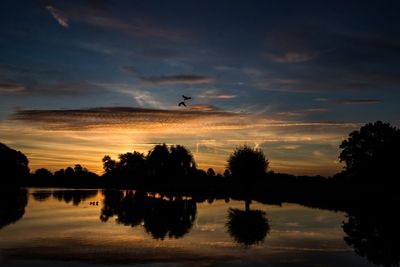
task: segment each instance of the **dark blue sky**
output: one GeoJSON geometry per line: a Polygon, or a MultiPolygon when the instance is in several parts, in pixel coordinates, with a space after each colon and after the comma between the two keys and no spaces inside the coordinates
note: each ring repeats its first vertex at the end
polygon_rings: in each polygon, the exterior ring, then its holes
{"type": "MultiPolygon", "coordinates": [[[[20,124],[27,127],[41,122],[41,130],[45,131],[50,119],[37,116],[35,110],[46,110],[54,121],[71,124],[70,116],[77,117],[76,110],[106,107],[115,124],[123,128],[127,121],[118,121],[122,111],[116,107],[140,108],[131,111],[132,116],[140,117],[149,124],[160,120],[148,115],[147,109],[165,110],[175,114],[182,94],[193,96],[187,111],[205,112],[205,119],[212,112],[245,116],[247,132],[232,131],[232,125],[219,128],[222,122],[212,124],[212,130],[223,139],[241,140],[272,151],[276,145],[287,145],[288,141],[268,138],[288,131],[296,147],[306,135],[334,135],[336,147],[349,131],[364,123],[382,119],[399,127],[400,71],[398,64],[400,57],[400,4],[395,1],[107,1],[5,1],[0,2],[0,127],[4,130],[0,138],[27,150],[28,135],[18,139],[12,132],[20,132],[15,125],[20,124]],[[271,120],[291,130],[269,129],[271,120]],[[66,110],[61,118],[57,112],[61,109],[66,110]]],[[[166,129],[158,130],[147,130],[146,142],[175,142],[165,134],[166,129]]],[[[213,139],[218,145],[222,141],[213,135],[207,136],[203,133],[193,137],[192,149],[204,140],[213,139]]],[[[79,125],[98,120],[99,114],[85,115],[79,125]]],[[[326,146],[325,140],[318,141],[303,151],[315,151],[314,145],[326,146]]],[[[222,144],[224,154],[238,143],[230,142],[222,144]]],[[[292,149],[294,154],[281,155],[281,159],[295,157],[298,149],[292,149]]],[[[333,148],[326,151],[332,159],[337,157],[333,148]]],[[[109,121],[99,123],[109,125],[109,121]]],[[[164,122],[165,127],[172,127],[164,122]]],[[[142,128],[134,130],[143,132],[142,128]]]]}

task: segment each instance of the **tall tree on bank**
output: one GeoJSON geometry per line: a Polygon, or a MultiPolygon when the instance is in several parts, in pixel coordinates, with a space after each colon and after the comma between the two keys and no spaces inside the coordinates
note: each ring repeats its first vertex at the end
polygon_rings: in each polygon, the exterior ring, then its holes
{"type": "Polygon", "coordinates": [[[400,130],[392,126],[388,123],[383,123],[380,121],[373,123],[369,123],[357,130],[350,133],[348,139],[343,141],[339,148],[342,150],[339,156],[340,161],[345,162],[345,174],[349,177],[357,179],[371,179],[375,181],[380,180],[387,180],[399,174],[398,164],[400,160],[400,130]]]}
{"type": "Polygon", "coordinates": [[[21,152],[10,148],[4,144],[0,142],[0,169],[2,173],[1,176],[0,183],[4,183],[11,184],[19,183],[22,179],[28,176],[30,171],[28,165],[29,163],[27,157],[21,152]]]}

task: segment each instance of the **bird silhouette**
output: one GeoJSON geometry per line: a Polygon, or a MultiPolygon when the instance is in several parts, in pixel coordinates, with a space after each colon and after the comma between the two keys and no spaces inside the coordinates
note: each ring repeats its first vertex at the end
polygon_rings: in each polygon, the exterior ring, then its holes
{"type": "Polygon", "coordinates": [[[192,99],[192,97],[188,97],[184,95],[182,95],[182,96],[185,101],[188,100],[192,99]]]}
{"type": "Polygon", "coordinates": [[[179,103],[178,106],[182,106],[182,105],[186,107],[186,105],[183,101],[179,103]]]}

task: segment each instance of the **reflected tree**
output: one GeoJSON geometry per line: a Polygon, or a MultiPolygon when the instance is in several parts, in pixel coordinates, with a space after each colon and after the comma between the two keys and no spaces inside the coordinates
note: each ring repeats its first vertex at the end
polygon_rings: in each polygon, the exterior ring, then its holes
{"type": "Polygon", "coordinates": [[[52,196],[52,192],[48,191],[36,191],[32,193],[33,198],[37,201],[45,201],[51,197],[52,196]]]}
{"type": "Polygon", "coordinates": [[[347,222],[343,222],[343,229],[346,234],[345,240],[347,244],[353,248],[356,254],[366,258],[371,262],[378,265],[389,266],[398,266],[400,263],[400,246],[399,242],[400,238],[400,219],[395,214],[397,209],[394,207],[389,208],[384,206],[374,207],[372,205],[367,208],[364,207],[348,215],[347,222]]]}
{"type": "Polygon", "coordinates": [[[114,190],[104,190],[103,193],[103,198],[104,196],[103,202],[103,206],[101,210],[100,219],[102,222],[106,222],[112,217],[117,214],[120,208],[120,203],[122,200],[124,196],[122,191],[114,190]]]}
{"type": "Polygon", "coordinates": [[[66,203],[70,203],[71,201],[74,206],[78,206],[81,202],[87,200],[85,199],[91,198],[96,196],[98,192],[98,190],[57,190],[53,191],[53,197],[58,200],[60,201],[64,201],[66,203]]]}
{"type": "Polygon", "coordinates": [[[25,212],[25,208],[28,202],[27,192],[26,189],[9,188],[9,189],[4,191],[0,191],[0,229],[7,225],[11,224],[16,222],[22,218],[25,212]]]}
{"type": "Polygon", "coordinates": [[[173,238],[180,238],[189,232],[192,227],[196,217],[197,209],[195,200],[185,200],[181,198],[168,198],[148,196],[144,191],[134,191],[128,190],[124,192],[112,190],[106,190],[104,193],[104,206],[101,212],[100,220],[104,222],[108,221],[111,217],[116,216],[116,222],[127,226],[135,227],[143,224],[146,232],[150,234],[153,238],[162,240],[166,237],[173,238]]]}
{"type": "Polygon", "coordinates": [[[250,210],[250,201],[246,201],[245,210],[234,209],[230,208],[228,211],[228,221],[226,225],[228,229],[228,232],[233,239],[238,243],[245,245],[246,247],[249,246],[262,243],[269,232],[270,228],[265,212],[258,210],[250,210]]]}
{"type": "Polygon", "coordinates": [[[154,239],[159,239],[163,240],[166,236],[177,239],[182,237],[189,232],[192,227],[196,217],[197,209],[196,203],[192,200],[181,200],[183,199],[166,200],[159,198],[154,198],[149,201],[151,208],[147,210],[144,220],[144,226],[146,231],[151,234],[154,239]]]}

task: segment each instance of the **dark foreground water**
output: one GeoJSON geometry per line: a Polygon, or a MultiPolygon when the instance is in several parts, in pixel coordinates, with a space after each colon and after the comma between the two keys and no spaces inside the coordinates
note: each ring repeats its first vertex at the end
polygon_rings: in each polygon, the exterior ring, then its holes
{"type": "Polygon", "coordinates": [[[28,189],[24,192],[13,192],[1,197],[0,212],[0,266],[180,266],[376,266],[365,257],[357,255],[344,239],[347,235],[342,227],[349,219],[344,213],[309,208],[295,204],[269,205],[253,202],[246,205],[245,201],[194,199],[187,197],[168,197],[142,192],[122,191],[40,189],[28,189]]]}

